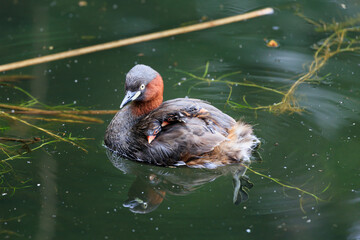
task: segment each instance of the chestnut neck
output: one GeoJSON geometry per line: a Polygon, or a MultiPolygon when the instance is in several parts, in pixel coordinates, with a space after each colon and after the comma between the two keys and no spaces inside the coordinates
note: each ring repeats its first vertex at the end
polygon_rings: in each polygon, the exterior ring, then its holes
{"type": "Polygon", "coordinates": [[[163,101],[163,91],[164,87],[163,85],[163,81],[160,75],[158,74],[151,82],[147,84],[144,99],[141,101],[134,101],[132,104],[132,111],[133,115],[140,117],[149,113],[153,110],[159,107],[163,101]]]}

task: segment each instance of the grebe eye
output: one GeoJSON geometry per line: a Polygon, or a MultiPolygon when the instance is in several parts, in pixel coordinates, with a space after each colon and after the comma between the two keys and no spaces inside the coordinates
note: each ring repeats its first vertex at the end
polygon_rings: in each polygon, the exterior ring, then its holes
{"type": "Polygon", "coordinates": [[[143,84],[140,86],[140,90],[144,90],[145,89],[145,85],[143,84]]]}

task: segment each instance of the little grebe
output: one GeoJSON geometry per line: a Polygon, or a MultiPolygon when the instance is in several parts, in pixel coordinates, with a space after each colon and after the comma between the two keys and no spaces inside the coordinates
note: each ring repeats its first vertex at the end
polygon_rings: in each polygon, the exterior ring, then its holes
{"type": "Polygon", "coordinates": [[[148,66],[139,64],[133,67],[126,76],[125,88],[126,94],[120,106],[121,110],[114,116],[106,131],[104,142],[109,149],[128,159],[164,166],[173,166],[186,165],[192,167],[200,167],[213,168],[227,164],[243,162],[249,163],[252,151],[259,145],[259,140],[254,134],[251,126],[240,121],[237,122],[232,118],[206,102],[201,100],[188,98],[179,98],[163,102],[163,81],[160,75],[155,70],[148,66]]]}

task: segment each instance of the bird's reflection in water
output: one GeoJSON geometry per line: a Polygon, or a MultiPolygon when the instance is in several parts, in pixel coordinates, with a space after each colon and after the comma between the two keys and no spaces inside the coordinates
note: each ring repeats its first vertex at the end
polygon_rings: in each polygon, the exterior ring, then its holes
{"type": "Polygon", "coordinates": [[[189,194],[201,186],[214,180],[221,176],[231,174],[233,177],[234,188],[233,203],[238,204],[248,200],[248,190],[254,186],[245,175],[246,167],[241,164],[231,165],[215,168],[217,169],[196,169],[187,167],[167,168],[144,164],[125,159],[118,156],[110,151],[106,151],[108,156],[113,165],[125,174],[135,175],[136,179],[132,184],[128,192],[128,199],[124,201],[123,206],[129,208],[131,212],[144,214],[154,211],[164,200],[166,194],[183,196],[189,194]]]}

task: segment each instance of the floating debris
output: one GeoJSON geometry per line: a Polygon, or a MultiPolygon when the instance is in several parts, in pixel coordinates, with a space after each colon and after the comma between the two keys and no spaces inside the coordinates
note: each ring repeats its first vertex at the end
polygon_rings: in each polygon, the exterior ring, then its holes
{"type": "Polygon", "coordinates": [[[266,45],[267,47],[271,47],[276,48],[280,46],[278,42],[272,39],[273,40],[267,41],[266,40],[266,45]]]}

